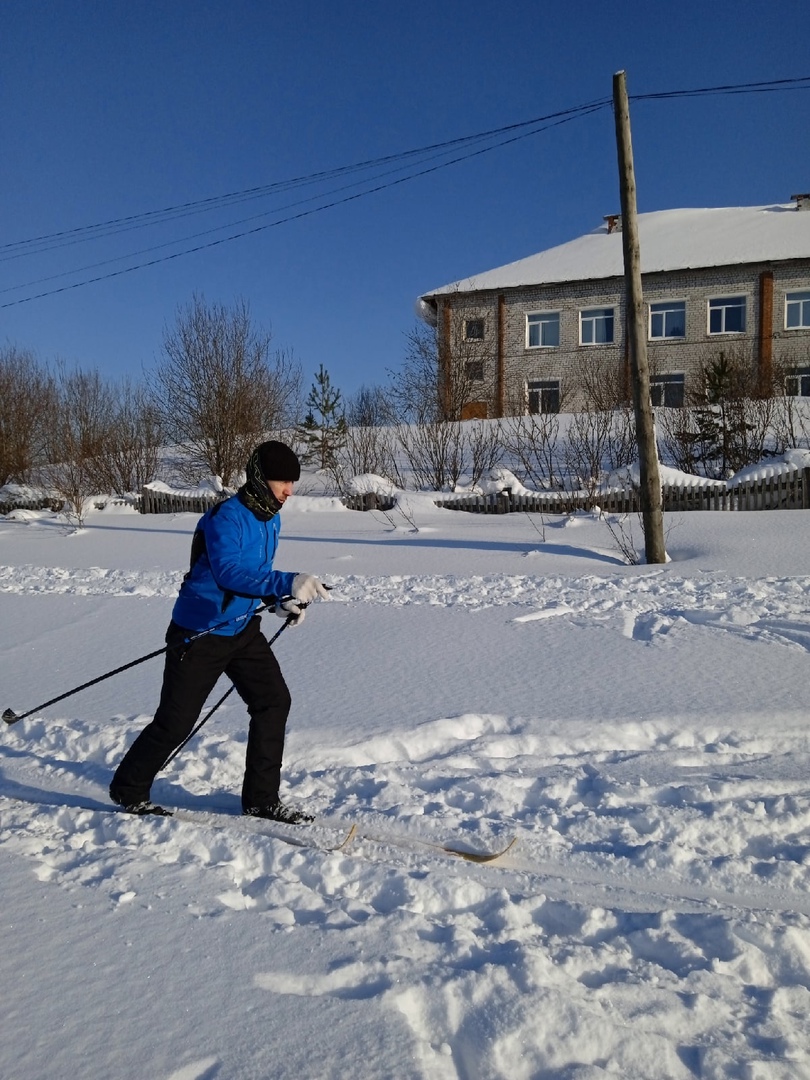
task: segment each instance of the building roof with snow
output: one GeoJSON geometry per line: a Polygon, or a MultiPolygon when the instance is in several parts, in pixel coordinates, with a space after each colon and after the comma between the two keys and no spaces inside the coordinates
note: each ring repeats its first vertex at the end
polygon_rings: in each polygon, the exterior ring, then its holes
{"type": "MultiPolygon", "coordinates": [[[[810,258],[810,195],[793,196],[793,203],[751,207],[663,210],[637,215],[642,274],[649,273],[810,258]]],[[[608,218],[604,225],[576,239],[508,264],[424,293],[422,301],[445,294],[507,289],[536,284],[549,284],[620,277],[624,273],[621,229],[612,227],[619,218],[608,218]]]]}

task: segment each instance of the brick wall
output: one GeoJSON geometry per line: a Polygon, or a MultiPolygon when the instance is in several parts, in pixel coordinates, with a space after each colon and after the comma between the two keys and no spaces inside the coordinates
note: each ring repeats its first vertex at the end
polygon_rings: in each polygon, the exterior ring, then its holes
{"type": "MultiPolygon", "coordinates": [[[[440,304],[449,305],[452,315],[445,323],[456,336],[467,318],[484,318],[485,330],[483,354],[486,358],[480,397],[488,402],[490,416],[498,415],[496,390],[499,367],[504,378],[504,411],[508,414],[525,410],[525,385],[532,380],[559,380],[563,388],[563,409],[567,411],[581,406],[582,365],[604,367],[606,379],[626,369],[624,283],[622,278],[555,285],[535,285],[501,291],[456,293],[441,297],[440,304]],[[579,311],[585,307],[615,307],[614,343],[610,345],[579,345],[579,311]],[[560,346],[555,348],[526,348],[526,314],[543,311],[560,311],[560,346]],[[498,296],[503,296],[503,325],[499,336],[498,296]]],[[[773,362],[775,370],[790,366],[810,366],[810,330],[785,330],[785,291],[810,289],[810,259],[799,263],[748,265],[645,274],[643,278],[644,305],[661,300],[683,300],[686,304],[686,339],[648,342],[648,358],[652,375],[684,373],[687,391],[694,387],[700,367],[721,350],[748,357],[754,366],[758,358],[760,275],[765,270],[773,272],[773,362]],[[708,299],[740,295],[747,297],[745,334],[708,334],[708,299]]]]}

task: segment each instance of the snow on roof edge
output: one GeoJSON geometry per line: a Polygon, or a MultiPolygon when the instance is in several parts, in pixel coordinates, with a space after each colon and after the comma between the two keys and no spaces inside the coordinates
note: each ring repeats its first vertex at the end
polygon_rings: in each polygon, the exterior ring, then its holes
{"type": "MultiPolygon", "coordinates": [[[[709,208],[686,208],[654,211],[637,215],[643,274],[650,273],[810,258],[810,212],[799,210],[794,203],[749,207],[709,208]]],[[[421,294],[418,302],[425,306],[431,299],[454,292],[472,292],[532,285],[551,285],[624,276],[621,231],[609,232],[606,223],[593,230],[575,239],[479,274],[464,278],[421,294]]]]}

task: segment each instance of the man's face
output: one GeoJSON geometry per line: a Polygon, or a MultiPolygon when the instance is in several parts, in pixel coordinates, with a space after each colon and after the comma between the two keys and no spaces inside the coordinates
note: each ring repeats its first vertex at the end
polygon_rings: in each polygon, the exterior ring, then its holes
{"type": "Polygon", "coordinates": [[[277,501],[283,505],[287,498],[293,494],[294,485],[294,481],[267,480],[267,486],[277,501]]]}

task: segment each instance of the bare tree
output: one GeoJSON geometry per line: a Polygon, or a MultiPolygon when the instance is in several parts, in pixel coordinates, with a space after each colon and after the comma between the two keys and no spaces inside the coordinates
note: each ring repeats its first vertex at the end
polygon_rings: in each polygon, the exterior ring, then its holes
{"type": "Polygon", "coordinates": [[[524,480],[537,490],[562,488],[563,463],[559,454],[559,415],[555,413],[540,413],[529,415],[518,415],[502,422],[503,437],[506,452],[516,465],[524,480]]]}
{"type": "Polygon", "coordinates": [[[418,488],[434,491],[453,490],[464,472],[465,457],[462,423],[437,419],[416,424],[401,424],[398,430],[399,442],[409,463],[418,488]]]}
{"type": "Polygon", "coordinates": [[[382,476],[401,486],[395,459],[396,439],[391,426],[392,412],[386,391],[380,386],[362,386],[358,392],[347,400],[345,415],[347,423],[345,442],[340,455],[340,486],[344,491],[347,479],[362,474],[373,474],[382,476]]]}
{"type": "Polygon", "coordinates": [[[610,471],[616,471],[638,461],[639,450],[636,435],[636,425],[633,410],[629,404],[625,404],[613,410],[611,414],[611,422],[608,440],[606,464],[610,471]]]}
{"type": "Polygon", "coordinates": [[[40,366],[31,352],[9,345],[0,350],[0,485],[10,482],[27,483],[32,479],[34,469],[43,463],[48,417],[52,414],[54,399],[54,383],[48,372],[40,366]]]}
{"type": "Polygon", "coordinates": [[[605,412],[630,405],[630,394],[629,379],[626,362],[619,360],[607,361],[592,350],[584,350],[576,364],[576,375],[574,380],[579,386],[585,408],[599,412],[605,412]]]}
{"type": "Polygon", "coordinates": [[[55,405],[49,421],[47,451],[50,464],[43,470],[48,481],[66,500],[68,513],[79,526],[83,523],[88,499],[99,492],[97,487],[96,462],[103,454],[113,421],[114,395],[110,387],[95,370],[70,369],[59,363],[57,372],[55,405]]]}
{"type": "Polygon", "coordinates": [[[501,455],[496,428],[471,428],[472,421],[461,421],[469,406],[478,401],[487,402],[493,399],[492,365],[485,342],[470,332],[470,325],[484,320],[467,318],[470,312],[453,312],[447,355],[440,360],[438,332],[435,327],[420,323],[408,334],[405,358],[399,370],[391,373],[391,402],[399,422],[398,440],[419,487],[435,490],[453,489],[464,474],[477,483],[485,469],[493,467],[501,455]]]}
{"type": "Polygon", "coordinates": [[[345,491],[347,482],[354,476],[365,474],[374,474],[388,479],[398,486],[402,486],[395,458],[396,440],[392,429],[387,427],[365,426],[348,426],[346,430],[345,441],[339,452],[338,461],[338,480],[340,489],[345,491]]]}
{"type": "Polygon", "coordinates": [[[500,421],[471,420],[464,423],[465,471],[471,485],[478,485],[485,473],[489,473],[499,465],[504,456],[504,449],[500,421]]]}
{"type": "Polygon", "coordinates": [[[433,422],[439,420],[456,421],[468,417],[467,408],[475,402],[488,403],[494,399],[494,366],[489,346],[478,337],[468,337],[468,324],[481,320],[469,320],[463,312],[454,312],[451,321],[451,342],[445,350],[446,355],[440,356],[438,328],[419,322],[406,336],[406,351],[402,365],[397,371],[391,372],[391,401],[399,420],[412,423],[433,422]]]}
{"type": "Polygon", "coordinates": [[[390,392],[387,388],[377,385],[368,386],[364,384],[360,389],[346,399],[345,414],[347,422],[350,426],[369,428],[378,428],[387,426],[396,420],[389,398],[390,392]]]}
{"type": "Polygon", "coordinates": [[[433,422],[441,418],[442,411],[439,387],[438,342],[436,328],[418,322],[406,336],[406,350],[402,365],[395,371],[389,372],[391,379],[391,407],[398,421],[408,423],[433,422]]]}
{"type": "Polygon", "coordinates": [[[587,491],[590,495],[594,495],[602,480],[608,459],[613,421],[613,413],[599,410],[587,410],[572,415],[566,436],[563,452],[571,482],[587,491]]]}
{"type": "Polygon", "coordinates": [[[682,408],[660,408],[656,410],[656,420],[658,431],[659,452],[661,459],[668,462],[681,471],[693,475],[701,475],[704,471],[705,463],[711,459],[714,440],[710,433],[699,421],[699,410],[690,406],[682,408]]]}
{"type": "Polygon", "coordinates": [[[810,410],[808,410],[808,398],[801,394],[802,382],[808,377],[800,373],[805,366],[793,356],[787,356],[774,368],[772,389],[773,397],[773,427],[774,451],[779,454],[790,448],[807,447],[810,442],[810,410]]]}
{"type": "Polygon", "coordinates": [[[231,309],[219,304],[207,304],[202,296],[195,295],[190,305],[177,311],[175,326],[164,331],[163,356],[149,380],[157,412],[168,439],[181,449],[186,462],[180,471],[192,482],[207,474],[219,476],[225,486],[232,486],[256,443],[293,423],[300,403],[301,367],[287,350],[270,351],[271,335],[253,326],[247,302],[239,301],[231,309]]]}
{"type": "Polygon", "coordinates": [[[145,388],[126,380],[111,389],[112,401],[110,422],[96,455],[89,464],[91,480],[98,492],[111,492],[120,495],[139,491],[144,485],[155,478],[158,470],[160,448],[162,443],[161,430],[155,406],[145,388]]]}

